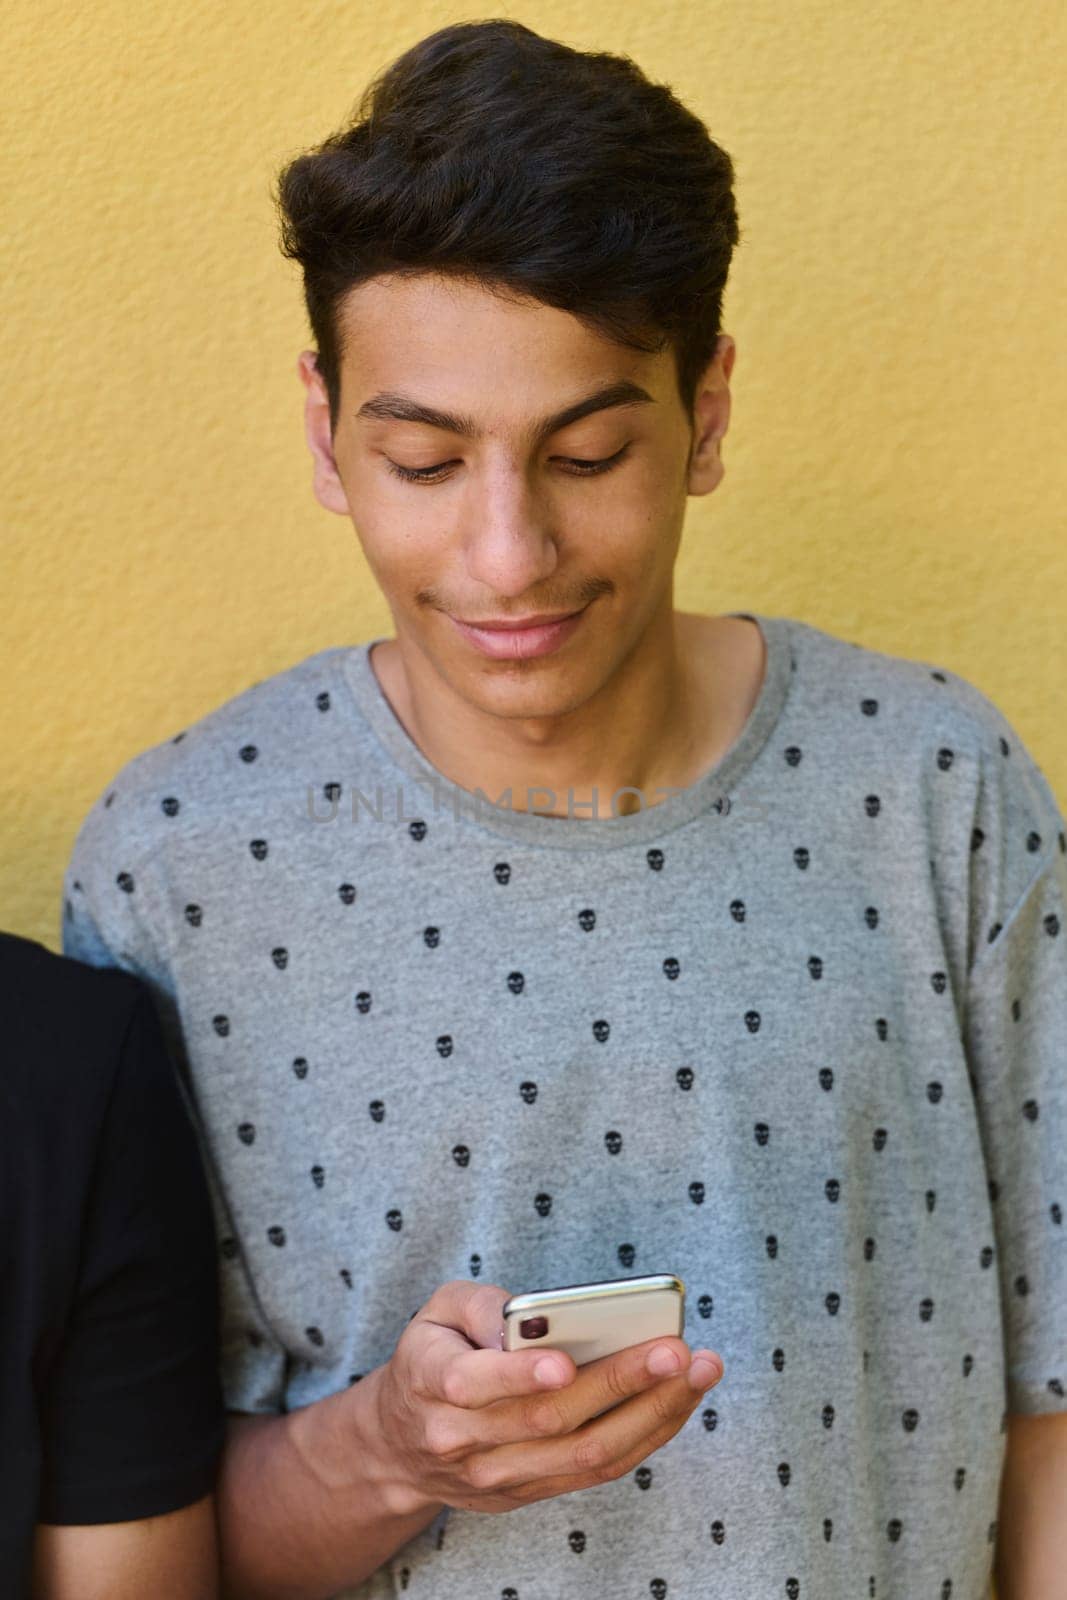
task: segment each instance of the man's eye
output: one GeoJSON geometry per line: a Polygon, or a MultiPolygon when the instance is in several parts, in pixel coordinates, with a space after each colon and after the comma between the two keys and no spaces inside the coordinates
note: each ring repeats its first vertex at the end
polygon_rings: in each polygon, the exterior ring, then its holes
{"type": "MultiPolygon", "coordinates": [[[[566,470],[573,476],[593,476],[610,470],[624,458],[628,448],[627,444],[612,456],[601,460],[590,461],[573,458],[560,458],[566,470]]],[[[438,482],[451,464],[447,462],[436,466],[418,469],[408,468],[388,460],[388,468],[395,475],[409,482],[438,482]]]]}

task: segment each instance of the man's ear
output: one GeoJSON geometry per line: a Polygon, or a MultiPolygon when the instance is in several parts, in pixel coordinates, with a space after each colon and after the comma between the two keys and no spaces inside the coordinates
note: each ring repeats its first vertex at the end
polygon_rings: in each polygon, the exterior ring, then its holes
{"type": "Polygon", "coordinates": [[[725,469],[721,456],[721,443],[729,424],[731,400],[729,382],[736,355],[736,342],[727,334],[720,334],[713,357],[698,382],[694,403],[694,430],[688,469],[687,492],[692,495],[704,495],[714,490],[722,479],[725,469]]]}
{"type": "Polygon", "coordinates": [[[298,357],[298,374],[306,388],[305,411],[305,434],[313,459],[313,491],[317,500],[326,509],[342,515],[352,515],[338,471],[330,431],[329,400],[324,382],[318,370],[316,352],[305,350],[298,357]]]}

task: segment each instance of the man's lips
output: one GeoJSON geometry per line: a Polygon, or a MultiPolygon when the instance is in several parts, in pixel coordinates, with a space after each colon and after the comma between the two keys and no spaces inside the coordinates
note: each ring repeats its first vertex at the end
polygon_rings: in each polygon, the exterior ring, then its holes
{"type": "Polygon", "coordinates": [[[475,628],[486,631],[511,631],[545,625],[561,621],[577,613],[583,607],[571,612],[555,614],[538,614],[518,620],[490,620],[482,621],[467,619],[453,618],[464,626],[475,628]]]}
{"type": "Polygon", "coordinates": [[[500,660],[514,660],[532,658],[549,654],[564,644],[577,628],[581,619],[589,608],[587,606],[558,620],[522,626],[499,626],[471,625],[449,616],[459,633],[483,655],[500,660]]]}

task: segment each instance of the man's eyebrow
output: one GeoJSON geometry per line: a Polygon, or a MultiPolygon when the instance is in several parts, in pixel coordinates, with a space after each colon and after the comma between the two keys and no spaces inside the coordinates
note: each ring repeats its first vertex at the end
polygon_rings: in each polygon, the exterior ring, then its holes
{"type": "MultiPolygon", "coordinates": [[[[411,397],[395,391],[382,391],[364,402],[355,414],[357,418],[404,421],[422,423],[470,439],[478,438],[478,429],[473,419],[426,405],[411,397]]],[[[560,430],[592,413],[611,408],[655,403],[654,397],[634,381],[624,380],[603,386],[582,399],[543,419],[534,428],[533,443],[540,444],[560,430]]]]}

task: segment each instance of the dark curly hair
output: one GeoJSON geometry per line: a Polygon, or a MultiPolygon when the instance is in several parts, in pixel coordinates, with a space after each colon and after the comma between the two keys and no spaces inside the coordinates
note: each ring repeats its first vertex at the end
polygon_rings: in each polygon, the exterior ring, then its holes
{"type": "Polygon", "coordinates": [[[272,195],[280,216],[282,253],[302,266],[306,304],[334,432],[338,418],[342,345],[337,313],[346,291],[378,274],[445,273],[562,309],[620,345],[649,354],[673,347],[679,395],[691,422],[698,379],[714,353],[732,250],[739,240],[731,158],[667,86],[650,82],[628,56],[575,50],[508,19],[493,18],[443,27],[415,44],[367,85],[351,124],[283,167],[272,195]]]}

